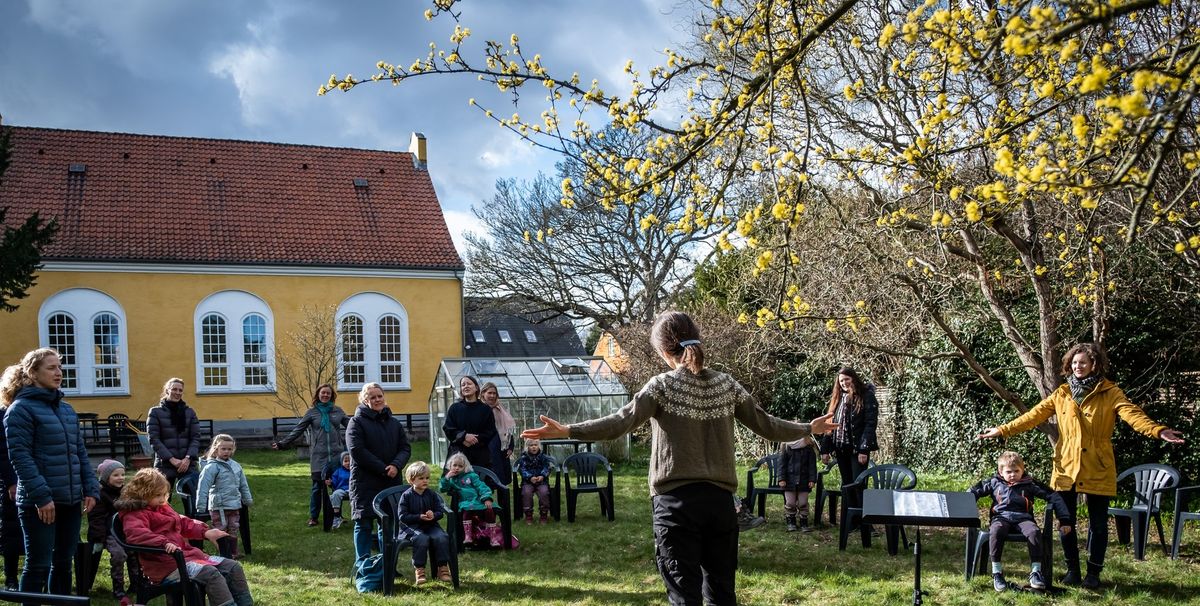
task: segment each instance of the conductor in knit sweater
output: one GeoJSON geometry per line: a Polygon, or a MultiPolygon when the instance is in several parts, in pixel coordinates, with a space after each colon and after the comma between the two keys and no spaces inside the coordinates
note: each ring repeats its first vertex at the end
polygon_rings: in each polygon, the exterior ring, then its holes
{"type": "Polygon", "coordinates": [[[704,353],[698,328],[687,314],[670,310],[656,318],[649,341],[672,369],[649,380],[628,404],[612,415],[567,426],[542,415],[543,427],[523,431],[522,438],[554,439],[611,440],[630,432],[649,421],[651,428],[651,454],[649,484],[652,503],[657,566],[671,605],[736,604],[735,579],[737,564],[738,527],[732,502],[737,486],[734,451],[734,420],[768,440],[786,442],[836,429],[829,413],[806,424],[779,419],[765,412],[750,394],[728,374],[704,368],[704,353]]]}

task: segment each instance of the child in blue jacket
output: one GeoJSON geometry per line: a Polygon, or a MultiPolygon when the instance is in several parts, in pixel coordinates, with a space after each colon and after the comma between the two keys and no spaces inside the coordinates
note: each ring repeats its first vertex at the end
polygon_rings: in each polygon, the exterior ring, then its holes
{"type": "Polygon", "coordinates": [[[342,525],[341,505],[343,501],[349,497],[349,488],[351,457],[347,450],[341,454],[341,464],[332,471],[325,481],[326,485],[331,488],[330,501],[334,514],[332,522],[332,528],[337,529],[342,525]]]}
{"type": "Polygon", "coordinates": [[[218,434],[214,438],[206,457],[200,460],[201,469],[197,487],[196,507],[197,517],[210,512],[213,527],[226,532],[232,537],[231,556],[235,559],[241,558],[237,545],[237,538],[240,527],[240,511],[242,507],[251,505],[253,501],[246,477],[240,465],[232,457],[236,449],[236,444],[233,438],[226,434],[218,434]]]}
{"type": "Polygon", "coordinates": [[[533,524],[533,498],[534,492],[538,495],[540,519],[540,523],[545,524],[548,520],[550,494],[548,481],[551,470],[550,460],[541,450],[540,440],[533,438],[525,440],[525,449],[518,459],[516,468],[521,477],[521,492],[524,517],[526,524],[533,524]]]}
{"type": "Polygon", "coordinates": [[[1069,534],[1073,528],[1069,525],[1070,515],[1063,499],[1055,492],[1035,481],[1025,471],[1025,463],[1018,453],[1007,451],[999,456],[997,462],[998,474],[976,484],[969,490],[977,499],[992,496],[993,504],[990,509],[989,550],[993,576],[993,587],[998,592],[1006,590],[1008,586],[1002,571],[1001,558],[1006,538],[1013,529],[1017,529],[1027,538],[1032,569],[1029,578],[1029,586],[1034,589],[1042,589],[1046,586],[1041,571],[1041,535],[1033,515],[1033,505],[1036,498],[1042,498],[1055,510],[1062,534],[1069,534]]]}

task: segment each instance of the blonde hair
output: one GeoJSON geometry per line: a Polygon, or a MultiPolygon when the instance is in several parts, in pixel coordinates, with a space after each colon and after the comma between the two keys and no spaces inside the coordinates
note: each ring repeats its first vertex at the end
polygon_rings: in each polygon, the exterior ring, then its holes
{"type": "Polygon", "coordinates": [[[213,438],[212,442],[204,458],[212,459],[217,455],[217,450],[222,443],[228,442],[232,444],[236,451],[236,442],[233,437],[227,434],[216,434],[213,438]]]}
{"type": "Polygon", "coordinates": [[[139,470],[131,479],[126,481],[121,491],[121,498],[125,500],[139,500],[148,503],[156,497],[169,497],[170,484],[164,475],[157,468],[149,467],[139,470]]]}
{"type": "Polygon", "coordinates": [[[370,382],[365,384],[364,384],[360,390],[358,397],[358,401],[361,405],[367,403],[368,393],[371,388],[378,388],[381,392],[385,392],[381,384],[374,382],[370,382]]]}
{"type": "Polygon", "coordinates": [[[536,445],[541,447],[541,440],[537,438],[526,438],[525,441],[525,451],[528,451],[531,446],[536,445]]]}
{"type": "Polygon", "coordinates": [[[473,468],[466,456],[460,452],[451,455],[447,461],[447,468],[456,462],[463,465],[464,472],[472,472],[473,468]]]}
{"type": "Polygon", "coordinates": [[[168,399],[170,394],[169,393],[171,385],[175,383],[179,383],[182,387],[186,385],[184,381],[180,378],[176,377],[172,377],[165,382],[163,386],[161,395],[161,399],[168,399]]]}
{"type": "Polygon", "coordinates": [[[414,480],[420,477],[430,477],[431,473],[429,466],[424,461],[416,461],[407,466],[405,473],[405,478],[408,483],[412,484],[414,480]]]}
{"type": "Polygon", "coordinates": [[[40,348],[27,353],[18,364],[7,367],[0,378],[0,406],[8,406],[15,398],[17,392],[24,387],[34,385],[33,373],[39,369],[45,359],[52,355],[58,357],[58,352],[50,348],[40,348]]]}
{"type": "Polygon", "coordinates": [[[997,468],[1012,467],[1018,466],[1022,468],[1026,467],[1025,463],[1020,454],[1012,451],[1005,451],[998,456],[997,461],[997,468]]]}

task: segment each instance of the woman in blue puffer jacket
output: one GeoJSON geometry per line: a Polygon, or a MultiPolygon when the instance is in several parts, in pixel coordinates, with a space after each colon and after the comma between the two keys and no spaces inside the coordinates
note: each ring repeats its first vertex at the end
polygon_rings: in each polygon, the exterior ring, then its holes
{"type": "Polygon", "coordinates": [[[0,402],[9,405],[4,417],[4,427],[10,457],[18,479],[16,497],[27,555],[20,583],[20,591],[40,593],[69,594],[71,589],[72,561],[80,534],[82,513],[91,509],[99,495],[99,483],[89,462],[75,410],[61,398],[62,368],[58,352],[44,347],[26,354],[20,364],[8,367],[0,380],[0,402]]]}

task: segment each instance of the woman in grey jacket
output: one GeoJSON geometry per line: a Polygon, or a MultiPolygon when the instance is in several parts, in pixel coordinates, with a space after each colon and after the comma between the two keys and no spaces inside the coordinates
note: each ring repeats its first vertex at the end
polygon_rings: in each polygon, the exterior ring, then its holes
{"type": "Polygon", "coordinates": [[[7,368],[0,383],[0,403],[9,405],[4,417],[4,427],[10,457],[18,479],[16,497],[27,557],[20,582],[20,590],[24,592],[70,594],[72,574],[71,565],[80,533],[82,513],[90,511],[99,495],[99,485],[88,458],[76,414],[59,389],[63,374],[59,355],[53,349],[43,348],[27,353],[19,364],[7,368]]]}
{"type": "Polygon", "coordinates": [[[178,477],[195,471],[194,465],[198,459],[200,445],[200,430],[198,418],[194,410],[189,407],[183,399],[184,383],[181,378],[171,378],[164,384],[163,391],[159,404],[149,409],[147,416],[147,431],[151,447],[155,454],[154,466],[160,470],[171,484],[173,491],[174,483],[178,477]]]}
{"type": "Polygon", "coordinates": [[[313,395],[311,407],[288,435],[272,444],[272,449],[288,448],[307,430],[310,449],[310,473],[312,484],[310,496],[308,526],[312,527],[318,524],[318,517],[324,492],[324,478],[329,466],[335,463],[340,465],[340,455],[345,449],[345,431],[349,418],[342,409],[335,404],[335,392],[331,384],[321,384],[313,395]]]}

